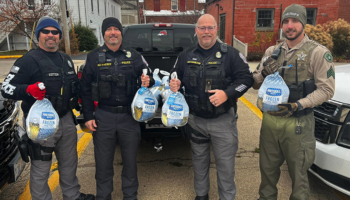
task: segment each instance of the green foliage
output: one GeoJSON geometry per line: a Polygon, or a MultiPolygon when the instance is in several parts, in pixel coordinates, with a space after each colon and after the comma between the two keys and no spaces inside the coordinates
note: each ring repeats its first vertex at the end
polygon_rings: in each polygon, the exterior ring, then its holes
{"type": "Polygon", "coordinates": [[[265,53],[259,52],[249,52],[247,58],[246,57],[247,61],[258,61],[260,62],[264,54],[265,53]]]}
{"type": "MultiPolygon", "coordinates": [[[[77,34],[73,35],[72,30],[70,30],[69,33],[70,50],[72,54],[75,54],[79,52],[79,42],[77,38],[77,34]]],[[[65,39],[63,36],[61,42],[60,40],[59,49],[60,51],[65,52],[65,39]]]]}
{"type": "Polygon", "coordinates": [[[80,21],[79,23],[75,24],[74,27],[75,32],[77,35],[77,36],[79,43],[79,51],[84,51],[84,50],[88,51],[92,50],[98,46],[98,40],[94,33],[92,29],[87,26],[82,25],[80,21]]]}

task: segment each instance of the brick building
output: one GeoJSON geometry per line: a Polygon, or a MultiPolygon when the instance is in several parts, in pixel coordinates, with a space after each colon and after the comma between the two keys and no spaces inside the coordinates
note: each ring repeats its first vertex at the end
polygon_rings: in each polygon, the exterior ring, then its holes
{"type": "Polygon", "coordinates": [[[156,23],[160,22],[165,23],[195,23],[199,16],[204,13],[204,8],[206,1],[204,0],[140,0],[140,9],[141,7],[140,15],[141,23],[156,23]]]}
{"type": "Polygon", "coordinates": [[[350,0],[295,0],[291,2],[290,0],[275,0],[271,1],[259,0],[242,0],[238,1],[232,0],[209,0],[206,5],[206,13],[212,14],[217,20],[219,28],[218,36],[228,44],[232,46],[232,37],[233,35],[241,41],[249,44],[255,40],[254,34],[259,31],[275,32],[274,39],[270,42],[272,46],[279,37],[281,25],[281,16],[284,9],[293,3],[302,5],[307,8],[307,23],[314,25],[325,23],[330,20],[337,20],[338,18],[342,18],[350,22],[350,14],[349,10],[350,6],[350,0]]]}

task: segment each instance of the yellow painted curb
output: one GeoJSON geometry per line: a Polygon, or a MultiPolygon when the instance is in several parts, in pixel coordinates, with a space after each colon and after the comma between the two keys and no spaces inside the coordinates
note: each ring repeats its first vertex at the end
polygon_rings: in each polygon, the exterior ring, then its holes
{"type": "Polygon", "coordinates": [[[6,56],[0,56],[0,59],[4,59],[13,58],[19,58],[23,56],[24,55],[10,55],[6,56]]]}
{"type": "Polygon", "coordinates": [[[255,114],[262,120],[262,116],[263,116],[262,112],[259,110],[261,109],[259,109],[246,99],[244,97],[240,97],[239,100],[244,104],[255,114]]]}
{"type": "MultiPolygon", "coordinates": [[[[85,133],[79,141],[77,145],[77,149],[78,159],[79,159],[81,155],[85,150],[92,138],[92,134],[88,133],[85,133]]],[[[51,192],[52,192],[56,189],[59,184],[59,174],[57,169],[51,176],[48,181],[48,184],[50,188],[51,192]]],[[[19,200],[31,200],[31,197],[29,185],[29,180],[23,192],[19,198],[19,200]]],[[[57,167],[57,162],[51,166],[51,169],[55,168],[55,164],[57,167]]]]}

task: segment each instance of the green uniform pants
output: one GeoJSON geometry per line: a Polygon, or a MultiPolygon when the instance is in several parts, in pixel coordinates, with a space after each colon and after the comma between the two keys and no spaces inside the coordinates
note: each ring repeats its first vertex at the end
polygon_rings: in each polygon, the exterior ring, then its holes
{"type": "Polygon", "coordinates": [[[314,132],[315,123],[313,113],[300,117],[301,130],[301,134],[296,134],[295,130],[298,123],[298,118],[294,117],[285,118],[269,115],[266,111],[263,115],[262,125],[260,139],[260,160],[261,182],[259,190],[260,200],[277,200],[277,195],[278,193],[276,185],[280,177],[280,167],[286,159],[288,167],[289,174],[292,180],[292,192],[289,200],[305,200],[309,199],[309,186],[307,172],[315,158],[315,149],[316,145],[315,141],[314,132]]]}

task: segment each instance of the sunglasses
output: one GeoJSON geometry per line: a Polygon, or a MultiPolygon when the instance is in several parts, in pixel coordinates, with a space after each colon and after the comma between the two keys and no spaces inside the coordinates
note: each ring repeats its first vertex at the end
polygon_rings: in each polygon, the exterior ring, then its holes
{"type": "Polygon", "coordinates": [[[52,35],[56,35],[60,33],[58,30],[51,30],[43,29],[39,32],[42,32],[44,34],[49,34],[51,31],[52,35]]]}

